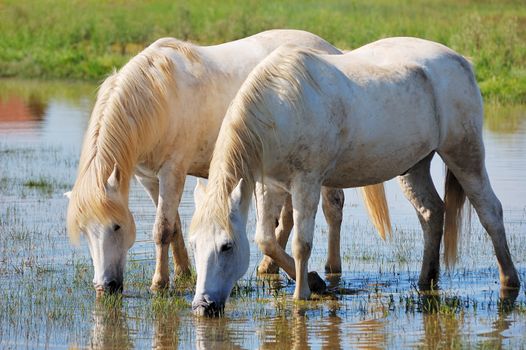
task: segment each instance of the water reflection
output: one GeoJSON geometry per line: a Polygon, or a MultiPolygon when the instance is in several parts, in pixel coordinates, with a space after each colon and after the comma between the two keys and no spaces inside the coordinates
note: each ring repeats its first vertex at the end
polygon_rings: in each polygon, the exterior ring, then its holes
{"type": "Polygon", "coordinates": [[[310,349],[308,329],[307,324],[309,317],[305,316],[306,310],[297,306],[295,306],[291,315],[284,315],[280,317],[270,318],[263,323],[260,332],[261,349],[274,349],[278,345],[282,345],[287,344],[287,347],[291,349],[310,349]]]}
{"type": "Polygon", "coordinates": [[[234,343],[235,336],[230,329],[230,320],[225,318],[208,319],[200,317],[194,317],[193,322],[195,330],[195,344],[197,349],[203,350],[226,349],[242,349],[242,347],[234,343]]]}
{"type": "Polygon", "coordinates": [[[449,349],[454,347],[454,345],[459,346],[461,343],[461,335],[460,328],[463,323],[463,316],[459,314],[458,318],[455,314],[441,314],[436,312],[434,313],[428,313],[423,315],[423,328],[424,330],[421,342],[425,347],[434,349],[439,348],[444,348],[449,349]]]}
{"type": "Polygon", "coordinates": [[[0,140],[11,143],[31,143],[35,144],[41,142],[54,145],[58,144],[76,150],[80,149],[80,145],[91,109],[96,90],[95,85],[80,83],[49,82],[0,79],[0,140]]]}
{"type": "Polygon", "coordinates": [[[350,325],[350,334],[351,344],[358,349],[382,349],[386,347],[386,339],[385,320],[377,319],[368,319],[350,325]]]}
{"type": "Polygon", "coordinates": [[[177,348],[179,344],[179,337],[178,333],[180,320],[176,314],[161,313],[156,313],[153,325],[154,329],[153,330],[152,348],[160,350],[177,348]]]}
{"type": "Polygon", "coordinates": [[[97,298],[92,315],[92,328],[90,342],[90,347],[94,349],[128,349],[134,347],[127,322],[127,317],[123,311],[122,297],[115,301],[115,298],[104,298],[97,298]]]}
{"type": "Polygon", "coordinates": [[[47,103],[41,100],[38,96],[31,94],[26,101],[18,96],[10,96],[4,99],[0,99],[0,122],[13,122],[36,121],[42,121],[44,118],[44,114],[47,107],[47,103]]]}
{"type": "Polygon", "coordinates": [[[319,335],[320,339],[322,343],[322,349],[328,349],[326,350],[335,349],[343,349],[342,344],[346,344],[342,340],[342,333],[341,328],[343,325],[343,320],[338,316],[336,312],[338,308],[331,308],[331,311],[329,312],[327,326],[321,328],[319,335]]]}

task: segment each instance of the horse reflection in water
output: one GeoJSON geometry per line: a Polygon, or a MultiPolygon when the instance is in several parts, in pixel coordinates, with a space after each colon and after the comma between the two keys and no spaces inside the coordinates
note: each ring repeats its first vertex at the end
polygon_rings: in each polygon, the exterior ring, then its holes
{"type": "MultiPolygon", "coordinates": [[[[491,324],[491,330],[477,333],[477,324],[467,323],[461,313],[454,312],[450,313],[440,311],[442,307],[450,308],[452,301],[445,297],[441,297],[437,294],[425,295],[419,297],[419,301],[422,306],[422,336],[419,340],[419,344],[423,344],[426,348],[434,349],[439,348],[468,348],[473,347],[472,339],[466,339],[466,334],[474,333],[477,334],[477,346],[482,348],[499,349],[506,348],[506,336],[503,334],[512,327],[514,322],[510,317],[515,307],[515,301],[518,295],[518,290],[501,294],[497,304],[497,318],[491,324]]],[[[461,301],[459,308],[465,307],[461,301]]]]}
{"type": "Polygon", "coordinates": [[[126,349],[134,348],[134,346],[127,321],[127,316],[123,311],[122,300],[117,300],[114,304],[113,302],[105,304],[104,299],[97,299],[92,312],[92,317],[93,323],[90,340],[90,348],[97,349],[109,349],[113,348],[126,349]]]}
{"type": "Polygon", "coordinates": [[[224,318],[212,319],[194,318],[195,342],[195,348],[202,350],[229,349],[235,349],[254,348],[254,346],[247,345],[247,342],[250,342],[251,335],[246,335],[241,332],[239,328],[234,330],[232,328],[240,325],[234,321],[224,318]]]}

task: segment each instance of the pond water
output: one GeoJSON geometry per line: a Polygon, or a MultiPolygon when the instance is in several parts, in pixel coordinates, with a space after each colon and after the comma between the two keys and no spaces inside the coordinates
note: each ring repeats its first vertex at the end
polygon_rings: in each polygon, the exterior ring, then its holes
{"type": "MultiPolygon", "coordinates": [[[[195,318],[191,313],[192,283],[183,283],[166,295],[152,296],[148,290],[154,267],[154,245],[150,237],[155,210],[145,192],[134,182],[130,198],[130,206],[137,224],[137,241],[129,253],[123,298],[96,298],[91,285],[92,269],[86,242],[75,248],[69,244],[65,228],[66,199],[62,194],[70,189],[74,182],[82,140],[94,99],[96,86],[82,84],[0,80],[0,348],[196,348],[207,349],[230,348],[250,349],[257,348],[459,348],[468,347],[497,348],[526,348],[526,294],[524,288],[510,298],[500,298],[497,266],[492,247],[475,214],[462,237],[459,262],[455,268],[441,273],[441,290],[432,295],[420,296],[415,287],[422,257],[423,239],[416,215],[393,180],[385,184],[394,228],[393,237],[385,243],[380,239],[367,219],[359,192],[353,189],[347,190],[341,244],[344,272],[340,275],[323,275],[327,246],[327,227],[319,210],[310,269],[319,272],[334,292],[317,300],[296,303],[291,300],[294,284],[283,275],[273,280],[257,278],[255,271],[262,254],[252,242],[250,268],[233,292],[222,319],[195,318]]],[[[526,282],[526,108],[522,106],[486,106],[485,138],[487,165],[494,189],[503,204],[507,232],[511,251],[522,281],[526,282]]],[[[192,193],[196,178],[188,177],[180,210],[185,234],[193,211],[192,193]]],[[[443,187],[443,164],[436,158],[431,166],[437,188],[443,187]]],[[[249,237],[253,242],[254,219],[252,214],[248,229],[249,237]]]]}

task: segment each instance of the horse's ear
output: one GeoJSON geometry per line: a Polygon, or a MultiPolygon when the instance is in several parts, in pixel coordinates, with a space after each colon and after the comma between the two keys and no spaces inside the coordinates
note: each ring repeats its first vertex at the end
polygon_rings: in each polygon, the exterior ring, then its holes
{"type": "Polygon", "coordinates": [[[196,188],[195,186],[194,193],[194,201],[196,206],[200,204],[203,200],[205,196],[206,190],[205,186],[201,180],[199,179],[197,179],[196,188]]]}
{"type": "Polygon", "coordinates": [[[231,211],[239,211],[242,199],[242,188],[244,184],[244,180],[240,179],[238,183],[232,192],[230,196],[231,204],[231,211]]]}
{"type": "Polygon", "coordinates": [[[71,199],[71,195],[72,191],[67,191],[69,192],[65,192],[63,195],[69,199],[71,199]]]}
{"type": "Polygon", "coordinates": [[[107,184],[110,188],[117,189],[119,188],[119,186],[121,179],[121,173],[116,164],[115,164],[114,168],[107,181],[107,184]]]}

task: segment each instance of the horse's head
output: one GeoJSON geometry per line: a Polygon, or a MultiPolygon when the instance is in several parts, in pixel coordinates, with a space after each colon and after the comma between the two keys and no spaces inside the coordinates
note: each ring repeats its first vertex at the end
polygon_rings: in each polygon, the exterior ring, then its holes
{"type": "Polygon", "coordinates": [[[87,197],[85,191],[97,191],[93,189],[76,189],[66,195],[70,198],[68,210],[68,225],[70,233],[75,232],[82,232],[87,239],[94,269],[93,284],[98,293],[122,291],[124,270],[128,251],[135,241],[136,231],[134,220],[128,208],[128,200],[127,191],[122,191],[120,173],[116,166],[104,185],[104,193],[97,196],[87,196],[95,199],[93,205],[81,204],[81,196],[87,197]]]}
{"type": "MultiPolygon", "coordinates": [[[[241,180],[230,196],[230,213],[228,218],[231,232],[229,232],[211,217],[205,215],[196,223],[192,223],[192,235],[190,241],[193,248],[197,275],[196,290],[192,305],[195,314],[205,316],[216,316],[220,315],[236,281],[242,277],[248,268],[250,254],[249,249],[249,244],[246,234],[246,212],[242,209],[241,180]]],[[[206,210],[204,201],[205,191],[204,186],[198,182],[194,194],[196,206],[196,211],[206,210]]]]}

